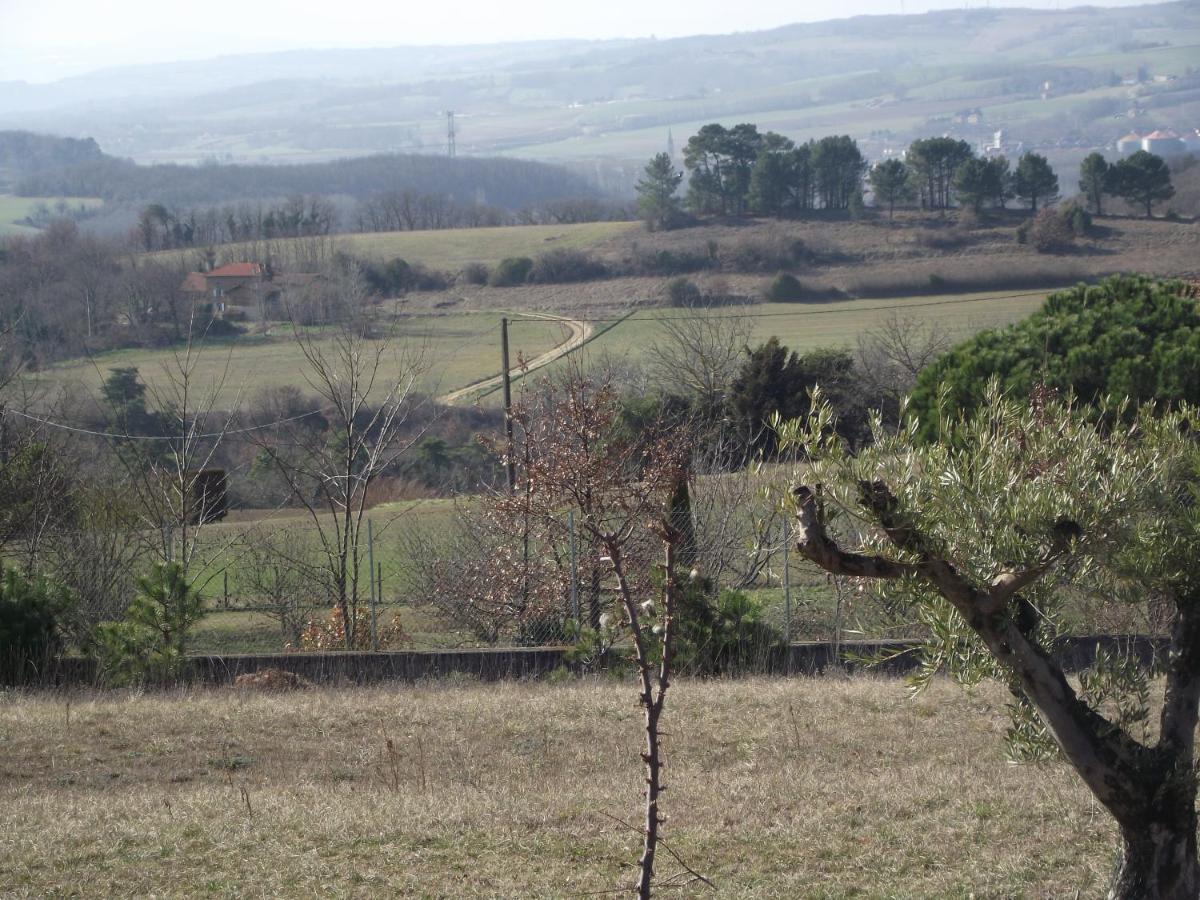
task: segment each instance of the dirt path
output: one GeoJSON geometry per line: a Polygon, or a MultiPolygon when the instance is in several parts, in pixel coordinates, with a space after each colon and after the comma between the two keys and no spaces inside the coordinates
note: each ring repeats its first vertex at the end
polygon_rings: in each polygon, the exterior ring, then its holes
{"type": "MultiPolygon", "coordinates": [[[[519,376],[542,367],[577,349],[590,339],[594,331],[594,326],[586,322],[548,313],[523,312],[521,316],[561,322],[569,328],[571,333],[566,341],[524,363],[524,367],[512,367],[509,374],[519,376]]],[[[501,384],[502,374],[478,381],[438,397],[437,402],[448,405],[501,384]]]]}

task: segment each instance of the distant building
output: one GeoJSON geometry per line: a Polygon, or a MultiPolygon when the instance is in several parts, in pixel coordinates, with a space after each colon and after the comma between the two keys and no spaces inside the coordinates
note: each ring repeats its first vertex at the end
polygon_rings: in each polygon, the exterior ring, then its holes
{"type": "Polygon", "coordinates": [[[240,262],[225,265],[206,272],[189,272],[180,287],[180,291],[197,299],[204,298],[211,301],[214,317],[245,319],[267,319],[277,315],[281,296],[286,291],[306,291],[315,287],[321,280],[321,275],[313,273],[274,273],[258,263],[240,262]]]}
{"type": "Polygon", "coordinates": [[[1142,148],[1142,136],[1134,132],[1132,132],[1116,140],[1116,149],[1119,154],[1126,155],[1136,152],[1142,148]]]}
{"type": "Polygon", "coordinates": [[[1177,155],[1185,152],[1185,146],[1179,135],[1172,131],[1166,130],[1157,130],[1143,137],[1141,144],[1141,149],[1162,156],[1177,155]]]}

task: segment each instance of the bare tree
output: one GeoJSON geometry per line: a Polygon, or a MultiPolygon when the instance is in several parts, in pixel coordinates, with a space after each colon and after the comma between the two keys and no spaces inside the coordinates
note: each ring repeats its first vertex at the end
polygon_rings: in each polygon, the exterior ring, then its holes
{"type": "Polygon", "coordinates": [[[856,358],[857,379],[861,387],[864,402],[872,408],[881,408],[889,421],[894,421],[902,399],[911,391],[920,372],[953,345],[953,336],[929,323],[893,312],[874,327],[859,335],[856,358]]]}
{"type": "Polygon", "coordinates": [[[534,523],[528,522],[523,511],[499,508],[494,497],[482,501],[460,504],[450,525],[431,532],[416,528],[406,529],[400,538],[412,593],[429,603],[448,625],[467,631],[473,638],[493,645],[504,639],[524,643],[562,637],[561,624],[568,615],[569,561],[563,550],[565,535],[562,523],[551,518],[534,523]],[[525,555],[526,532],[538,552],[525,555]]]}
{"type": "Polygon", "coordinates": [[[751,332],[751,318],[735,314],[725,314],[709,307],[700,306],[673,310],[658,322],[663,335],[651,348],[651,366],[661,388],[692,399],[697,409],[706,414],[714,414],[721,409],[725,396],[742,363],[751,332]]]}
{"type": "MultiPolygon", "coordinates": [[[[644,718],[645,748],[642,754],[646,779],[642,853],[635,890],[639,898],[650,898],[662,822],[659,806],[662,784],[661,723],[673,671],[676,636],[676,553],[689,542],[671,503],[687,482],[690,442],[683,428],[666,428],[624,438],[615,430],[618,408],[616,393],[603,382],[593,383],[576,372],[556,385],[548,384],[533,400],[516,404],[513,413],[520,448],[513,459],[519,461],[520,483],[500,506],[539,521],[559,520],[564,508],[575,508],[582,531],[589,535],[614,581],[619,610],[616,624],[609,613],[602,614],[600,628],[624,629],[631,645],[644,718]],[[661,578],[656,581],[653,545],[661,547],[661,578]]],[[[689,867],[683,875],[699,878],[689,867]]]]}
{"type": "Polygon", "coordinates": [[[214,563],[234,540],[230,535],[223,544],[202,541],[207,525],[223,517],[227,505],[225,473],[214,466],[220,446],[233,428],[242,391],[235,389],[231,403],[225,395],[233,349],[227,351],[212,377],[202,374],[207,349],[205,326],[199,322],[193,306],[183,345],[173,351],[160,376],[145,386],[159,434],[146,434],[132,430],[138,421],[119,416],[116,454],[128,474],[127,485],[136,504],[138,523],[135,532],[146,537],[153,552],[163,563],[177,563],[189,579],[202,582],[215,574],[214,563]]]}
{"type": "Polygon", "coordinates": [[[360,578],[366,552],[366,515],[371,485],[420,438],[420,430],[406,434],[406,422],[419,401],[415,391],[424,368],[422,353],[404,344],[397,336],[370,338],[371,327],[364,321],[347,321],[317,333],[302,328],[292,320],[292,335],[305,361],[303,376],[322,404],[322,418],[306,417],[278,423],[253,432],[255,441],[289,489],[291,500],[303,507],[314,526],[331,600],[344,624],[347,648],[354,646],[358,607],[361,597],[360,578]]]}
{"type": "Polygon", "coordinates": [[[278,622],[284,644],[296,645],[306,627],[326,604],[330,591],[325,582],[329,575],[328,567],[322,565],[319,553],[303,530],[285,525],[277,528],[258,528],[243,534],[238,556],[244,585],[257,605],[278,622]]]}

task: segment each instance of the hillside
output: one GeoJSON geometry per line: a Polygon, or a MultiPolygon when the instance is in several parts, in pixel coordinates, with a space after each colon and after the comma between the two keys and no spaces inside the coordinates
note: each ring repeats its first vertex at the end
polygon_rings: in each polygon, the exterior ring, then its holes
{"type": "Polygon", "coordinates": [[[1195,128],[1200,122],[1200,86],[1188,75],[1200,48],[1200,5],[1183,2],[1122,8],[952,10],[921,15],[862,17],[765,31],[661,40],[583,41],[453,48],[404,48],[299,52],[226,57],[209,62],[122,68],[45,86],[7,85],[0,97],[0,125],[92,135],[107,152],[143,161],[309,161],[382,152],[445,152],[447,109],[455,110],[460,155],[507,153],[529,158],[570,161],[615,187],[628,187],[635,170],[612,164],[597,172],[594,161],[637,161],[665,147],[668,128],[680,142],[701,122],[750,120],[797,138],[842,131],[865,141],[869,156],[914,136],[946,132],[980,141],[1001,128],[1026,145],[1061,149],[1108,144],[1131,128],[1195,128]]]}
{"type": "Polygon", "coordinates": [[[414,154],[390,154],[307,165],[208,165],[204,166],[142,165],[108,156],[59,167],[43,167],[20,179],[16,193],[33,196],[94,196],[117,202],[182,204],[211,203],[283,197],[300,193],[361,198],[385,189],[397,191],[410,190],[439,194],[459,202],[488,204],[508,209],[564,198],[588,197],[595,193],[585,180],[559,167],[533,162],[496,158],[448,159],[444,157],[414,154]]]}

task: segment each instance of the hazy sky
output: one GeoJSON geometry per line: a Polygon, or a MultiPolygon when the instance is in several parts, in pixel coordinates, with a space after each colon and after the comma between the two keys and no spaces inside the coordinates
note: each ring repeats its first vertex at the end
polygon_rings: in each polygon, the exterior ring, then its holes
{"type": "MultiPolygon", "coordinates": [[[[203,58],[229,53],[324,47],[359,47],[410,44],[454,44],[553,38],[661,37],[761,29],[798,21],[811,21],[871,13],[921,12],[938,8],[987,5],[987,0],[805,0],[750,0],[736,4],[725,0],[605,0],[596,4],[579,0],[305,0],[206,0],[198,4],[175,0],[0,0],[0,80],[48,81],[98,68],[133,63],[203,58]]],[[[995,4],[1043,8],[1076,5],[1069,0],[995,0],[995,4]]],[[[1092,5],[1127,5],[1131,0],[1093,0],[1092,5]]]]}

